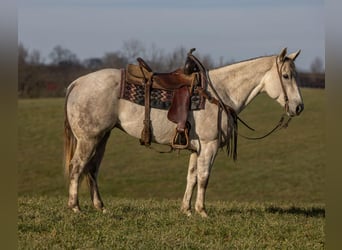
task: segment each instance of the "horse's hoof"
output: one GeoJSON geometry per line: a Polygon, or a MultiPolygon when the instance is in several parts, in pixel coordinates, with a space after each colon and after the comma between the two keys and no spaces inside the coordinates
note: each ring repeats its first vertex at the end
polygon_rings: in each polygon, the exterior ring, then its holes
{"type": "Polygon", "coordinates": [[[76,207],[72,207],[71,210],[75,213],[80,213],[81,211],[79,207],[77,205],[76,207]]]}
{"type": "Polygon", "coordinates": [[[207,212],[203,209],[201,210],[196,210],[197,213],[203,218],[208,218],[208,216],[207,212]]]}
{"type": "Polygon", "coordinates": [[[102,205],[104,204],[100,204],[98,205],[94,205],[94,208],[98,211],[103,212],[101,213],[106,213],[107,212],[104,206],[102,205]]]}
{"type": "Polygon", "coordinates": [[[187,216],[190,217],[192,216],[191,210],[189,209],[181,209],[181,212],[187,216]]]}
{"type": "Polygon", "coordinates": [[[199,215],[203,218],[208,218],[208,214],[204,211],[200,212],[199,215]]]}
{"type": "Polygon", "coordinates": [[[180,210],[182,213],[189,217],[192,215],[190,207],[184,206],[182,206],[180,210]]]}

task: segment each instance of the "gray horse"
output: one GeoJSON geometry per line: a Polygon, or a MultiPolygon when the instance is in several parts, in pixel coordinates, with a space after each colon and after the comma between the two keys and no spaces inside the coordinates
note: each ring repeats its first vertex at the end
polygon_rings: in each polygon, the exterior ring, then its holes
{"type": "MultiPolygon", "coordinates": [[[[85,176],[89,184],[91,197],[94,207],[105,212],[98,188],[97,179],[100,164],[104,154],[107,141],[113,128],[117,128],[134,137],[139,138],[143,128],[144,112],[144,107],[120,98],[121,73],[120,69],[103,69],[81,77],[72,82],[67,90],[65,102],[65,163],[66,175],[69,180],[69,195],[68,206],[75,212],[80,211],[78,196],[78,191],[81,177],[85,176]]],[[[300,51],[288,55],[285,47],[278,55],[261,57],[248,60],[208,71],[213,86],[206,90],[214,97],[213,87],[223,102],[231,107],[239,114],[259,93],[265,92],[282,106],[286,108],[287,116],[295,116],[300,114],[304,107],[302,97],[297,84],[297,75],[294,62],[300,51]]],[[[191,215],[191,199],[194,189],[197,183],[197,195],[195,205],[195,211],[203,217],[207,216],[205,208],[205,194],[211,169],[215,159],[219,146],[218,138],[219,130],[227,131],[228,121],[227,117],[223,117],[218,125],[218,106],[213,103],[207,102],[204,109],[196,111],[190,111],[188,118],[192,128],[189,135],[191,147],[194,151],[190,155],[185,193],[183,199],[181,209],[186,215],[191,215]]],[[[167,110],[152,109],[150,115],[152,131],[152,139],[154,143],[169,145],[175,129],[175,124],[166,119],[167,110]]]]}

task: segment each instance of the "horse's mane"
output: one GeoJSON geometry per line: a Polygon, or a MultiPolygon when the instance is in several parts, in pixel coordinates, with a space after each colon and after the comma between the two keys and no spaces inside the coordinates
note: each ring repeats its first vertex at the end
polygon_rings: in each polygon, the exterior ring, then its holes
{"type": "Polygon", "coordinates": [[[252,61],[263,58],[275,56],[277,55],[263,55],[265,56],[260,56],[247,59],[242,60],[235,62],[219,66],[215,67],[209,70],[214,70],[229,66],[233,65],[247,62],[252,61]]]}

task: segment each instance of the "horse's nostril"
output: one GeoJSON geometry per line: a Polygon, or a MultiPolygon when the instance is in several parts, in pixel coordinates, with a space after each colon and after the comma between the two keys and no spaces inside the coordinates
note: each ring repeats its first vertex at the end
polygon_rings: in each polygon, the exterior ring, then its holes
{"type": "Polygon", "coordinates": [[[303,111],[304,107],[304,105],[303,104],[299,104],[296,108],[296,114],[298,115],[303,111]]]}

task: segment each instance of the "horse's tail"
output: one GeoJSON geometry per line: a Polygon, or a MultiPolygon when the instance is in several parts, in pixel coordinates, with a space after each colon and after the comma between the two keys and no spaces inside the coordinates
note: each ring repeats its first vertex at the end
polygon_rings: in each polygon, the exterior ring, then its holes
{"type": "Polygon", "coordinates": [[[68,178],[70,174],[71,168],[72,167],[70,164],[72,158],[74,154],[77,143],[76,137],[74,135],[71,129],[67,115],[67,107],[68,97],[71,91],[75,85],[73,83],[68,87],[65,99],[64,112],[65,117],[64,122],[64,169],[65,177],[68,178]]]}

